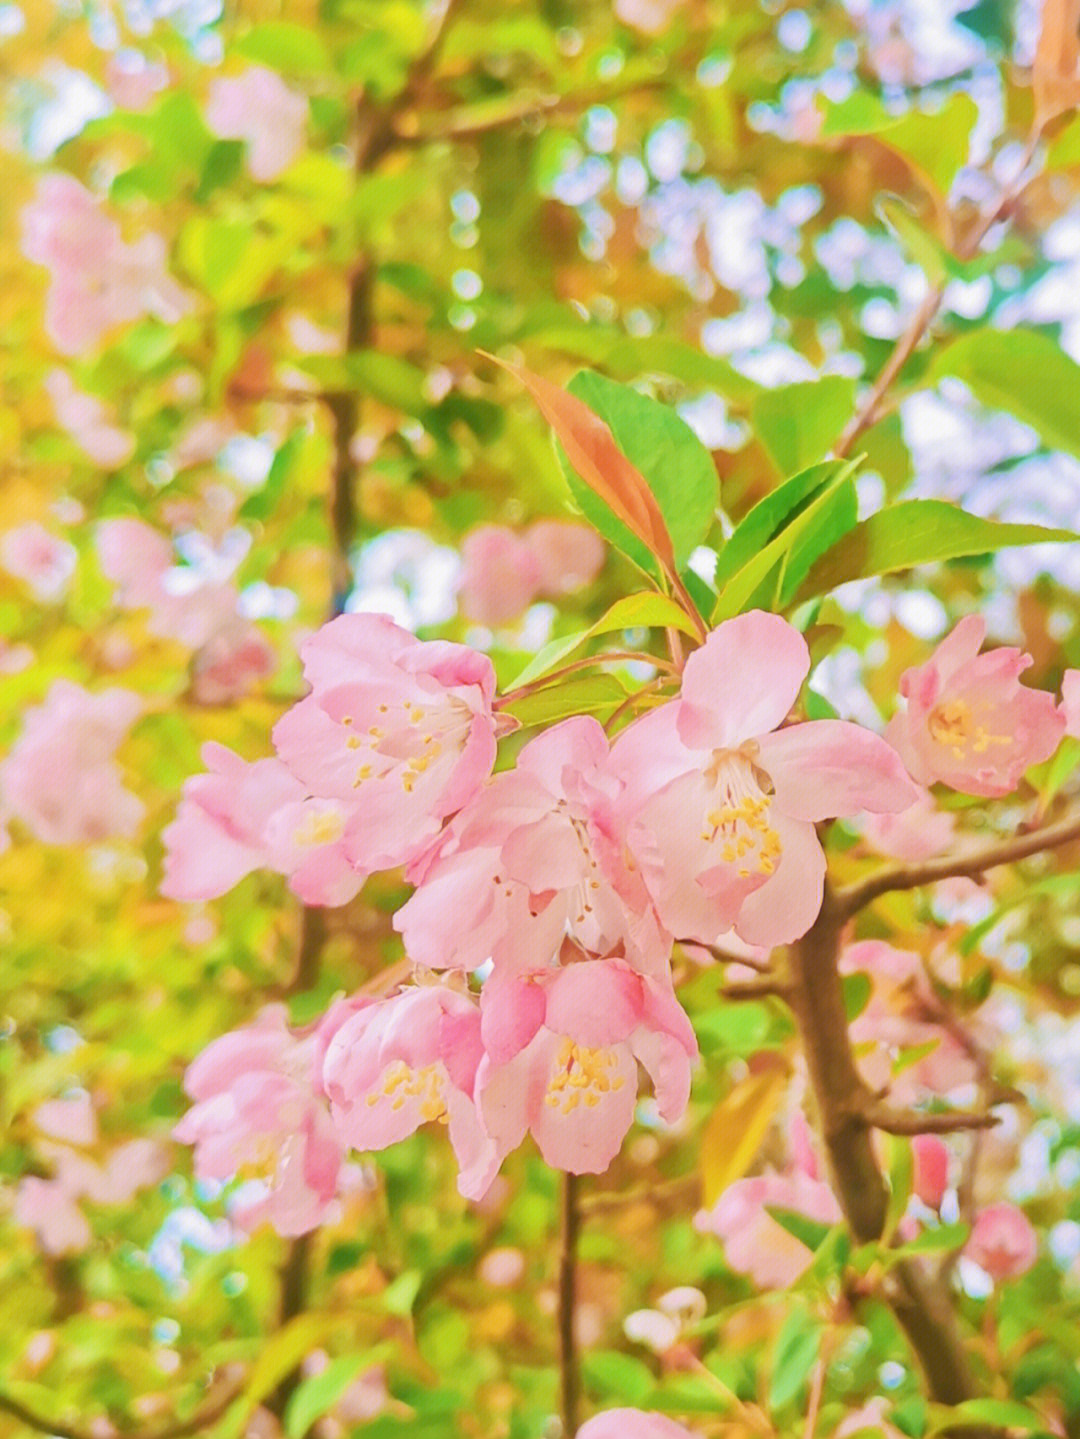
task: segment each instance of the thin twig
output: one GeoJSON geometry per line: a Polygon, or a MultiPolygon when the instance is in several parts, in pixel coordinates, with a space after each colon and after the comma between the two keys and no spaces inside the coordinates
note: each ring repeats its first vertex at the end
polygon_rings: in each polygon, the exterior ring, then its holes
{"type": "Polygon", "coordinates": [[[507,691],[495,700],[493,708],[497,710],[550,686],[569,673],[611,662],[636,662],[645,663],[671,674],[677,673],[675,667],[670,661],[643,651],[622,650],[581,657],[557,668],[531,682],[507,691]]]}
{"type": "Polygon", "coordinates": [[[1001,1123],[1000,1117],[984,1111],[958,1111],[925,1112],[914,1110],[905,1110],[878,1104],[865,1109],[862,1117],[867,1126],[894,1135],[943,1134],[987,1130],[1001,1123]]]}
{"type": "MultiPolygon", "coordinates": [[[[243,1383],[232,1386],[187,1418],[144,1430],[124,1428],[114,1422],[114,1428],[123,1433],[123,1439],[183,1439],[199,1432],[219,1420],[243,1390],[243,1383]]],[[[58,1439],[100,1439],[100,1433],[95,1427],[66,1423],[41,1414],[22,1401],[0,1390],[0,1412],[5,1412],[29,1428],[58,1439]]]]}
{"type": "Polygon", "coordinates": [[[960,856],[946,856],[921,863],[887,868],[838,890],[833,898],[836,910],[844,920],[851,917],[875,899],[886,893],[910,890],[951,878],[980,876],[987,870],[1080,840],[1080,815],[1072,814],[1054,824],[1002,841],[992,843],[960,856]]]}
{"type": "Polygon", "coordinates": [[[581,1223],[581,1212],[579,1206],[579,1176],[568,1172],[562,1177],[561,1235],[558,1278],[558,1316],[560,1399],[563,1439],[573,1439],[577,1432],[580,1391],[580,1366],[575,1330],[575,1319],[577,1280],[577,1249],[581,1223]]]}
{"type": "Polygon", "coordinates": [[[722,987],[718,992],[721,998],[730,1001],[745,1001],[771,997],[786,998],[791,987],[780,978],[763,976],[757,979],[734,983],[722,987]]]}

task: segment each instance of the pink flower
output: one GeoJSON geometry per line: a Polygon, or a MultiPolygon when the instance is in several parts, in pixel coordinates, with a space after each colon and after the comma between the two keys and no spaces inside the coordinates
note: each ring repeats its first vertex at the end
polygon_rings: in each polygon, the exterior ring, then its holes
{"type": "Polygon", "coordinates": [[[942,854],[953,847],[956,839],[956,815],[939,808],[929,790],[920,789],[914,803],[900,812],[868,815],[862,824],[863,835],[868,844],[877,852],[902,861],[916,862],[942,854]]]}
{"type": "Polygon", "coordinates": [[[885,1400],[875,1396],[858,1410],[850,1412],[834,1431],[833,1439],[848,1439],[848,1436],[860,1436],[864,1439],[871,1433],[886,1439],[903,1439],[902,1432],[886,1420],[887,1405],[885,1400]]]}
{"type": "Polygon", "coordinates": [[[202,757],[210,772],[186,780],[176,819],[164,830],[165,876],[160,892],[171,898],[188,901],[209,899],[221,895],[255,870],[266,867],[289,877],[290,887],[309,905],[341,905],[356,895],[364,879],[347,860],[342,842],[344,815],[340,803],[310,796],[304,786],[275,758],[247,762],[222,745],[210,743],[203,747],[202,757]]]}
{"type": "Polygon", "coordinates": [[[106,83],[110,96],[119,109],[131,111],[140,111],[145,109],[156,94],[168,86],[170,74],[164,65],[148,61],[142,54],[134,50],[122,50],[113,53],[109,58],[106,75],[106,83]]]}
{"type": "Polygon", "coordinates": [[[192,667],[192,694],[197,703],[211,705],[227,704],[247,694],[255,684],[273,674],[277,666],[277,657],[268,639],[258,627],[245,620],[234,617],[213,635],[197,652],[192,667]]]}
{"type": "Polygon", "coordinates": [[[304,642],[300,651],[313,693],[292,708],[274,727],[274,744],[283,762],[314,793],[340,800],[349,811],[343,843],[352,864],[367,872],[415,860],[435,837],[443,820],[472,798],[491,771],[496,751],[496,730],[492,707],[495,678],[489,659],[464,646],[442,642],[421,642],[380,614],[348,614],[333,620],[304,642]]]}
{"type": "Polygon", "coordinates": [[[686,663],[681,698],[637,720],[624,731],[612,749],[613,764],[627,786],[618,808],[632,852],[664,926],[677,937],[711,943],[731,927],[747,943],[771,946],[792,941],[807,932],[820,910],[826,861],[813,826],[816,821],[861,810],[899,811],[917,795],[890,745],[857,725],[838,721],[811,722],[778,729],[794,703],[811,662],[803,636],[780,617],[755,610],[720,625],[686,663]]]}
{"type": "Polygon", "coordinates": [[[264,1182],[261,1196],[235,1213],[236,1221],[249,1230],[266,1220],[282,1235],[297,1235],[320,1224],[335,1197],[342,1150],[333,1130],[316,1071],[316,1037],[298,1038],[287,1027],[283,1006],[269,1006],[252,1025],[217,1038],[189,1067],[185,1076],[185,1089],[196,1103],[173,1130],[175,1139],[195,1146],[195,1171],[200,1178],[225,1180],[254,1171],[264,1182]]]}
{"type": "Polygon", "coordinates": [[[1035,1231],[1027,1217],[1020,1209],[1010,1203],[999,1203],[981,1210],[977,1215],[964,1252],[995,1281],[1015,1278],[1027,1272],[1035,1262],[1038,1252],[1038,1241],[1035,1231]]]}
{"type": "Polygon", "coordinates": [[[77,563],[77,552],[71,544],[53,535],[37,522],[29,522],[0,534],[0,567],[27,584],[37,599],[47,602],[59,601],[66,592],[77,563]]]}
{"type": "Polygon", "coordinates": [[[535,560],[538,573],[538,594],[554,598],[574,592],[592,583],[601,571],[607,553],[603,542],[590,526],[562,521],[538,521],[529,527],[525,534],[525,541],[535,560]]]}
{"type": "Polygon", "coordinates": [[[616,960],[578,960],[549,975],[503,977],[497,969],[485,983],[481,998],[485,1055],[477,1073],[476,1094],[484,1125],[502,1154],[519,1145],[530,1129],[548,1165],[575,1173],[603,1173],[617,1152],[634,1116],[639,1060],[651,1076],[661,1117],[669,1124],[683,1116],[690,1089],[690,1066],[698,1051],[692,1027],[667,984],[643,976],[616,960]]]}
{"type": "Polygon", "coordinates": [[[496,625],[515,618],[526,610],[539,591],[540,565],[528,543],[508,528],[498,525],[483,525],[471,531],[462,542],[461,606],[465,616],[485,624],[496,625]]]}
{"type": "Polygon", "coordinates": [[[798,1172],[791,1175],[770,1175],[740,1180],[731,1185],[709,1211],[698,1211],[693,1224],[699,1231],[713,1233],[721,1240],[729,1268],[747,1275],[761,1288],[783,1288],[795,1282],[812,1262],[813,1252],[767,1212],[767,1207],[793,1211],[818,1222],[832,1225],[843,1219],[837,1200],[827,1185],[798,1172]]]}
{"type": "Polygon", "coordinates": [[[46,377],[44,383],[60,424],[87,455],[104,469],[116,469],[130,459],[135,447],[134,436],[108,422],[104,405],[96,397],[77,390],[66,371],[54,368],[46,377]]]}
{"type": "Polygon", "coordinates": [[[308,113],[308,100],[288,87],[277,73],[261,66],[253,66],[237,77],[216,79],[210,85],[205,122],[213,133],[222,138],[244,140],[247,145],[247,164],[251,175],[260,182],[273,180],[291,164],[303,143],[308,113]]]}
{"type": "Polygon", "coordinates": [[[695,1434],[667,1416],[659,1413],[630,1408],[618,1408],[595,1415],[577,1430],[577,1439],[698,1439],[695,1434]]]}
{"type": "Polygon", "coordinates": [[[602,727],[591,717],[574,717],[553,726],[521,748],[515,769],[495,776],[454,820],[421,877],[418,890],[394,918],[411,958],[431,968],[478,969],[489,957],[518,971],[542,969],[552,964],[564,935],[570,932],[583,949],[606,956],[619,948],[637,967],[657,973],[666,966],[671,940],[660,932],[645,895],[634,895],[615,831],[613,804],[619,785],[610,771],[608,743],[602,727]],[[469,914],[470,924],[448,930],[445,915],[452,910],[469,914]]]}
{"type": "Polygon", "coordinates": [[[1066,723],[1066,733],[1075,738],[1080,739],[1080,670],[1065,671],[1062,682],[1063,709],[1066,723]]]}
{"type": "Polygon", "coordinates": [[[89,1224],[74,1198],[60,1182],[28,1175],[20,1180],[16,1194],[14,1216],[17,1223],[33,1229],[43,1250],[53,1256],[82,1252],[91,1244],[92,1234],[89,1224]]]}
{"type": "Polygon", "coordinates": [[[96,546],[102,573],[118,586],[114,601],[123,608],[149,607],[158,601],[162,594],[162,577],[173,563],[173,545],[160,531],[140,520],[128,517],[119,517],[101,521],[96,530],[96,546]]]}
{"type": "Polygon", "coordinates": [[[985,621],[976,614],[964,617],[924,665],[905,671],[899,689],[907,704],[889,723],[886,736],[896,747],[913,777],[925,786],[939,781],[961,792],[990,797],[1004,796],[1016,788],[1026,768],[1052,755],[1065,728],[1065,719],[1050,695],[1020,686],[1018,676],[1034,662],[1015,648],[998,648],[979,655],[986,631],[985,621]]]}
{"type": "Polygon", "coordinates": [[[365,1007],[343,1022],[328,1046],[322,1074],[340,1141],[359,1150],[380,1150],[405,1138],[426,1122],[445,1122],[460,1166],[458,1188],[466,1198],[478,1199],[487,1191],[500,1162],[494,1144],[481,1125],[472,1096],[481,1057],[480,1014],[475,1002],[466,995],[439,987],[418,987],[365,1007]]]}
{"type": "Polygon", "coordinates": [[[24,254],[50,269],[52,276],[46,303],[45,331],[62,354],[77,354],[97,346],[103,337],[117,326],[149,313],[171,323],[189,308],[189,298],[166,270],[166,245],[160,236],[148,232],[130,245],[122,240],[118,226],[102,212],[98,200],[71,177],[51,174],[40,181],[35,199],[22,211],[24,254]]]}
{"type": "Polygon", "coordinates": [[[949,1152],[943,1141],[934,1134],[916,1135],[912,1141],[914,1164],[913,1190],[924,1204],[935,1210],[939,1208],[948,1187],[949,1161],[949,1152]]]}
{"type": "Polygon", "coordinates": [[[136,1138],[124,1142],[115,1147],[102,1163],[74,1150],[53,1146],[48,1151],[56,1166],[57,1180],[71,1197],[85,1197],[95,1204],[112,1205],[127,1203],[138,1191],[158,1182],[169,1172],[171,1165],[170,1155],[166,1147],[149,1138],[136,1138]]]}
{"type": "Polygon", "coordinates": [[[145,810],[139,798],[123,787],[112,754],[143,707],[138,695],[117,687],[94,695],[67,679],[54,681],[43,703],[26,710],[23,732],[0,767],[5,808],[46,844],[72,844],[133,835],[145,810]]]}
{"type": "Polygon", "coordinates": [[[93,1102],[87,1093],[68,1098],[45,1101],[37,1106],[31,1115],[35,1128],[48,1138],[70,1145],[89,1146],[97,1142],[98,1128],[93,1102]]]}

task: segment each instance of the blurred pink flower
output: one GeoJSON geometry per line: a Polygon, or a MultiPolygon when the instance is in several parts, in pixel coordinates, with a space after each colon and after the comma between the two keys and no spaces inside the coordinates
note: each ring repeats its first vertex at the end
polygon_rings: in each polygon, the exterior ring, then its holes
{"type": "Polygon", "coordinates": [[[664,1414],[629,1408],[620,1408],[603,1412],[592,1417],[578,1429],[576,1439],[698,1439],[695,1434],[664,1414]]]}
{"type": "Polygon", "coordinates": [[[525,531],[525,541],[535,560],[538,571],[538,594],[555,598],[571,593],[592,583],[601,571],[606,555],[605,544],[590,526],[564,521],[537,521],[525,531]]]}
{"type": "Polygon", "coordinates": [[[867,815],[862,822],[862,833],[867,843],[878,852],[901,861],[916,862],[942,854],[955,845],[957,823],[955,815],[938,807],[930,790],[921,788],[915,801],[900,812],[867,815]]]}
{"type": "Polygon", "coordinates": [[[858,1410],[850,1412],[834,1431],[833,1439],[846,1439],[850,1436],[875,1434],[883,1439],[904,1439],[902,1432],[884,1418],[888,1406],[884,1398],[876,1397],[870,1400],[858,1410]]]}
{"type": "Polygon", "coordinates": [[[77,552],[71,544],[52,534],[39,523],[31,521],[0,534],[0,567],[27,584],[37,599],[47,602],[59,601],[66,591],[77,565],[77,552]]]}
{"type": "Polygon", "coordinates": [[[104,520],[97,527],[95,541],[100,566],[104,575],[118,586],[114,599],[122,608],[138,608],[149,607],[158,601],[163,592],[161,585],[162,577],[174,562],[173,549],[170,540],[153,526],[133,517],[117,517],[104,520]]]}
{"type": "Polygon", "coordinates": [[[366,872],[414,861],[436,836],[443,820],[473,797],[490,773],[495,758],[494,671],[488,658],[460,644],[420,641],[381,614],[349,614],[330,621],[300,646],[311,694],[286,713],[273,729],[274,744],[282,761],[315,794],[340,800],[348,812],[343,842],[352,864],[366,872]]]}
{"type": "Polygon", "coordinates": [[[660,1116],[669,1124],[682,1117],[690,1092],[690,1066],[698,1051],[693,1029],[667,983],[646,978],[616,960],[578,960],[549,975],[505,976],[496,968],[482,989],[484,1055],[477,1074],[476,1094],[484,1125],[503,1155],[520,1144],[530,1129],[548,1165],[575,1173],[603,1173],[617,1153],[634,1117],[640,1061],[652,1078],[660,1116]]]}
{"type": "Polygon", "coordinates": [[[427,986],[407,989],[390,998],[366,1005],[338,1027],[327,1049],[322,1073],[340,1141],[359,1150],[380,1150],[409,1136],[424,1122],[445,1123],[459,1163],[458,1189],[466,1198],[479,1198],[488,1190],[501,1158],[481,1124],[473,1098],[481,1052],[479,1009],[471,997],[442,987],[427,986]]]}
{"type": "Polygon", "coordinates": [[[987,627],[980,615],[970,615],[961,620],[924,665],[905,671],[899,689],[907,704],[888,723],[887,738],[896,747],[913,777],[925,786],[939,781],[961,792],[990,797],[1004,796],[1016,788],[1026,768],[1052,755],[1065,729],[1065,719],[1051,695],[1019,685],[1019,675],[1034,662],[1015,648],[1000,647],[979,655],[987,627]]]}
{"type": "Polygon", "coordinates": [[[61,1182],[28,1175],[20,1180],[16,1193],[14,1215],[16,1223],[33,1229],[42,1248],[46,1253],[54,1256],[81,1252],[89,1246],[92,1236],[90,1225],[75,1199],[61,1182]]]}
{"type": "Polygon", "coordinates": [[[916,1135],[912,1141],[914,1165],[913,1190],[924,1204],[935,1210],[939,1208],[948,1187],[949,1165],[949,1151],[944,1142],[934,1134],[916,1135]]]}
{"type": "Polygon", "coordinates": [[[227,1180],[239,1174],[263,1180],[261,1197],[234,1211],[234,1219],[247,1230],[267,1220],[282,1235],[298,1235],[321,1224],[335,1196],[342,1151],[334,1131],[316,1070],[316,1042],[313,1034],[301,1039],[289,1030],[283,1005],[268,1006],[253,1024],[214,1040],[188,1067],[183,1085],[195,1104],[173,1130],[175,1139],[195,1146],[195,1169],[200,1178],[227,1180]]]}
{"type": "Polygon", "coordinates": [[[1080,670],[1074,669],[1065,671],[1062,682],[1063,710],[1066,722],[1066,733],[1075,738],[1080,739],[1080,670]]]}
{"type": "Polygon", "coordinates": [[[42,703],[25,711],[23,732],[0,766],[0,781],[6,809],[46,844],[72,844],[133,835],[145,811],[142,802],[123,786],[112,755],[143,707],[140,697],[119,687],[92,694],[73,681],[55,680],[42,703]]]}
{"type": "Polygon", "coordinates": [[[273,674],[277,666],[277,656],[270,642],[259,628],[248,621],[235,617],[222,626],[195,654],[192,670],[192,696],[198,703],[210,705],[227,704],[247,694],[255,684],[273,674]]]}
{"type": "Polygon", "coordinates": [[[1002,1202],[988,1207],[978,1213],[964,1251],[967,1257],[973,1260],[995,1281],[1015,1278],[1027,1272],[1035,1262],[1038,1252],[1037,1235],[1026,1215],[1014,1205],[1002,1202]]]}
{"type": "Polygon", "coordinates": [[[48,1138],[70,1145],[87,1146],[93,1145],[98,1140],[98,1127],[93,1103],[89,1095],[84,1093],[73,1097],[46,1101],[36,1106],[31,1116],[35,1128],[48,1138]]]}
{"type": "Polygon", "coordinates": [[[462,610],[467,617],[485,624],[496,625],[512,619],[523,613],[538,594],[540,573],[539,562],[524,539],[506,527],[492,524],[478,527],[465,536],[461,547],[463,566],[460,594],[462,610]]]}
{"type": "Polygon", "coordinates": [[[813,825],[820,820],[865,809],[897,811],[912,803],[916,793],[893,749],[877,736],[855,724],[828,720],[782,727],[811,664],[804,638],[781,617],[755,610],[721,624],[686,662],[681,697],[632,722],[614,743],[611,761],[627,787],[616,813],[664,927],[677,937],[712,943],[731,927],[747,943],[771,946],[792,941],[806,932],[820,911],[826,862],[813,825]]]}
{"type": "Polygon", "coordinates": [[[149,61],[137,51],[121,50],[110,55],[106,72],[106,86],[110,96],[119,109],[137,112],[147,108],[154,96],[166,88],[169,82],[169,72],[164,65],[149,61]]]}
{"type": "Polygon", "coordinates": [[[660,35],[668,28],[674,17],[685,4],[687,0],[614,0],[614,14],[624,24],[651,36],[660,35]]]}
{"type": "Polygon", "coordinates": [[[736,1272],[746,1274],[761,1288],[783,1288],[795,1282],[810,1265],[813,1252],[768,1213],[765,1206],[792,1211],[823,1224],[838,1224],[843,1216],[830,1186],[798,1172],[788,1175],[773,1174],[740,1180],[729,1186],[710,1210],[699,1211],[694,1220],[695,1229],[716,1235],[723,1245],[727,1264],[736,1272]]]}
{"type": "Polygon", "coordinates": [[[60,424],[89,457],[104,469],[116,469],[129,460],[135,449],[134,435],[108,422],[104,405],[95,397],[78,390],[65,370],[53,369],[46,377],[44,383],[60,424]]]}
{"type": "Polygon", "coordinates": [[[308,114],[307,99],[293,90],[273,71],[261,66],[253,66],[239,76],[214,80],[210,85],[206,113],[206,123],[213,133],[221,138],[245,140],[247,147],[247,162],[250,173],[258,181],[272,181],[290,165],[303,144],[308,114]]]}

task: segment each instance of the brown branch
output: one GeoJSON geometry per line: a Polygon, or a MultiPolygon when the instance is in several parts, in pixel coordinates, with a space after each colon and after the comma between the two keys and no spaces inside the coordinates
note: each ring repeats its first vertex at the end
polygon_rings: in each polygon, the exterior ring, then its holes
{"type": "MultiPolygon", "coordinates": [[[[185,1419],[171,1421],[164,1425],[142,1429],[127,1428],[113,1420],[108,1420],[124,1439],[183,1439],[200,1431],[220,1419],[243,1390],[242,1384],[231,1385],[207,1404],[185,1419]]],[[[29,1428],[58,1439],[100,1439],[100,1433],[93,1427],[66,1423],[41,1414],[17,1398],[0,1390],[0,1412],[5,1412],[29,1428]]]]}
{"type": "MultiPolygon", "coordinates": [[[[933,286],[924,298],[884,365],[863,402],[842,433],[832,451],[837,458],[847,457],[856,442],[878,419],[884,398],[931,325],[941,306],[944,296],[945,286],[933,286]]],[[[984,213],[962,245],[957,247],[957,258],[962,261],[973,258],[990,229],[1005,216],[1015,201],[1025,173],[1037,148],[1038,136],[1034,135],[1028,141],[1021,162],[1013,179],[1002,191],[997,201],[984,213]]]]}
{"type": "Polygon", "coordinates": [[[864,1113],[864,1121],[869,1127],[895,1135],[943,1134],[985,1130],[997,1126],[1001,1121],[999,1117],[984,1111],[952,1111],[926,1112],[898,1109],[879,1104],[873,1106],[864,1113]]]}
{"type": "MultiPolygon", "coordinates": [[[[293,1319],[304,1312],[307,1304],[313,1234],[309,1232],[290,1240],[285,1260],[280,1269],[281,1284],[278,1315],[278,1328],[282,1329],[293,1319]]],[[[298,1366],[283,1377],[265,1403],[270,1412],[281,1418],[302,1377],[302,1370],[298,1366]]]]}
{"type": "Polygon", "coordinates": [[[753,1000],[769,997],[787,998],[791,988],[786,982],[778,978],[762,976],[761,978],[727,985],[722,987],[718,992],[721,998],[734,1002],[753,1000]]]}
{"type": "MultiPolygon", "coordinates": [[[[851,1046],[838,961],[840,938],[846,914],[826,887],[821,913],[812,928],[790,951],[791,990],[787,997],[800,1031],[833,1185],[853,1234],[861,1244],[882,1239],[888,1211],[888,1188],[872,1147],[872,1133],[865,1118],[878,1103],[857,1070],[851,1046]]],[[[947,1288],[935,1280],[915,1259],[897,1262],[885,1280],[885,1296],[923,1368],[933,1400],[952,1405],[977,1396],[980,1392],[970,1368],[947,1288]]],[[[982,1439],[996,1431],[986,1429],[982,1439]]]]}
{"type": "Polygon", "coordinates": [[[987,870],[1080,840],[1080,815],[1073,814],[1058,822],[1009,839],[985,845],[964,855],[946,856],[921,863],[887,868],[838,890],[833,903],[843,919],[849,918],[884,893],[909,890],[950,878],[980,876],[987,870]]]}
{"type": "Polygon", "coordinates": [[[558,1279],[558,1319],[560,1398],[563,1439],[573,1439],[577,1431],[580,1394],[580,1365],[575,1332],[575,1319],[577,1280],[577,1250],[581,1224],[581,1214],[579,1206],[579,1176],[568,1172],[563,1175],[562,1192],[561,1234],[558,1279]]]}

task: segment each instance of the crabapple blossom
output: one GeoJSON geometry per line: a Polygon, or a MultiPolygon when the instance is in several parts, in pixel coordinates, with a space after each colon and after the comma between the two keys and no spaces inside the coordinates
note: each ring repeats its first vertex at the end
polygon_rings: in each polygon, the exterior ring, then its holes
{"type": "Polygon", "coordinates": [[[664,1414],[630,1408],[619,1408],[594,1415],[577,1430],[577,1439],[698,1439],[694,1433],[664,1414]]]}
{"type": "Polygon", "coordinates": [[[525,611],[538,593],[540,569],[538,560],[523,537],[501,525],[484,525],[472,530],[462,542],[463,567],[460,596],[463,614],[481,623],[495,625],[511,620],[525,611]]]}
{"type": "Polygon", "coordinates": [[[827,720],[782,727],[811,664],[804,637],[780,617],[755,610],[721,624],[686,662],[680,699],[632,722],[613,746],[612,762],[627,787],[616,810],[662,924],[676,936],[711,943],[731,927],[746,943],[770,946],[792,941],[805,933],[817,916],[822,900],[825,860],[813,823],[862,810],[898,812],[912,803],[917,793],[889,745],[868,731],[848,722],[827,720]]]}
{"type": "Polygon", "coordinates": [[[917,862],[942,854],[951,849],[956,840],[957,824],[955,815],[939,807],[928,789],[920,789],[917,797],[912,804],[902,811],[868,815],[862,823],[862,833],[866,842],[877,852],[905,862],[917,862]]]}
{"type": "Polygon", "coordinates": [[[314,793],[341,801],[347,811],[343,845],[352,864],[367,872],[416,860],[436,836],[443,820],[472,798],[492,770],[496,747],[496,725],[492,707],[495,679],[490,660],[467,647],[444,642],[421,642],[381,614],[347,614],[330,621],[301,645],[304,670],[313,692],[287,712],[273,729],[274,746],[283,762],[314,793]]]}
{"type": "Polygon", "coordinates": [[[1000,647],[979,655],[987,628],[981,615],[964,616],[924,665],[907,670],[900,679],[900,692],[906,703],[890,722],[885,732],[914,778],[925,785],[939,781],[961,792],[996,798],[1015,790],[1026,768],[1049,757],[1059,742],[1067,722],[1050,694],[1020,686],[1019,675],[1034,662],[1016,648],[1000,647]]]}
{"type": "Polygon", "coordinates": [[[247,164],[252,177],[260,182],[273,180],[291,164],[302,145],[308,113],[308,101],[284,83],[278,74],[262,66],[252,66],[239,76],[215,79],[210,86],[206,114],[207,127],[219,138],[245,140],[247,147],[247,164]]]}
{"type": "Polygon", "coordinates": [[[145,810],[137,796],[123,787],[112,755],[143,707],[140,697],[129,690],[114,688],[94,694],[69,680],[55,680],[42,703],[25,711],[23,732],[0,766],[0,779],[6,811],[23,822],[43,843],[74,844],[133,835],[145,810]]]}
{"type": "Polygon", "coordinates": [[[255,683],[272,675],[277,667],[277,659],[273,646],[257,626],[234,615],[197,651],[192,664],[192,696],[199,703],[210,705],[224,704],[247,693],[255,683]]]}
{"type": "Polygon", "coordinates": [[[345,819],[340,802],[313,796],[275,757],[249,762],[219,744],[208,743],[201,754],[209,772],[186,780],[175,820],[163,831],[165,877],[160,889],[168,897],[187,901],[208,899],[223,894],[256,869],[267,867],[288,877],[291,888],[309,905],[341,905],[356,894],[364,878],[347,860],[342,842],[345,819]]]}
{"type": "Polygon", "coordinates": [[[239,1175],[263,1180],[261,1196],[238,1209],[233,1216],[242,1228],[253,1229],[265,1219],[282,1235],[299,1235],[322,1222],[335,1195],[343,1149],[333,1129],[317,1071],[316,1033],[300,1038],[288,1028],[283,1005],[266,1008],[254,1023],[216,1039],[192,1062],[185,1075],[184,1088],[195,1104],[173,1129],[175,1139],[195,1146],[195,1171],[200,1178],[226,1180],[239,1175]]]}
{"type": "Polygon", "coordinates": [[[104,405],[96,397],[77,390],[66,371],[54,368],[45,378],[44,385],[51,399],[59,423],[89,457],[104,469],[114,469],[128,461],[135,449],[134,436],[107,421],[104,405]]]}
{"type": "Polygon", "coordinates": [[[913,1185],[914,1192],[923,1203],[933,1209],[939,1209],[948,1187],[949,1153],[947,1146],[937,1135],[926,1134],[915,1136],[912,1141],[914,1166],[913,1185]]]}
{"type": "Polygon", "coordinates": [[[476,969],[489,958],[520,971],[542,969],[551,964],[564,934],[570,933],[584,949],[604,955],[620,949],[636,966],[654,973],[666,966],[671,943],[658,927],[646,895],[634,893],[616,835],[613,806],[619,785],[610,771],[608,743],[602,727],[591,717],[576,716],[553,726],[522,747],[513,770],[496,775],[455,819],[419,877],[418,889],[394,919],[412,959],[431,968],[476,969]],[[468,922],[448,929],[446,918],[451,911],[468,916],[468,922]]]}
{"type": "Polygon", "coordinates": [[[606,551],[602,540],[590,526],[565,521],[537,521],[525,531],[525,541],[536,561],[539,575],[538,594],[551,598],[557,598],[591,584],[603,567],[606,551]]]}
{"type": "Polygon", "coordinates": [[[843,1217],[838,1202],[829,1186],[798,1171],[789,1175],[773,1174],[738,1180],[727,1188],[710,1210],[699,1211],[694,1220],[695,1229],[714,1234],[722,1243],[729,1268],[747,1275],[761,1288],[783,1288],[795,1282],[808,1269],[813,1257],[812,1251],[767,1212],[767,1207],[793,1211],[822,1224],[836,1224],[843,1217]]]}
{"type": "Polygon", "coordinates": [[[102,521],[97,527],[95,544],[102,573],[117,586],[112,601],[123,609],[149,607],[162,595],[161,581],[165,571],[173,564],[173,549],[169,540],[154,527],[136,518],[121,516],[102,521]]]}
{"type": "Polygon", "coordinates": [[[426,1122],[445,1123],[459,1163],[458,1189],[467,1198],[481,1198],[494,1178],[501,1156],[480,1121],[473,1098],[482,1051],[479,1008],[469,996],[443,987],[421,986],[364,1006],[341,1022],[327,1048],[322,1071],[337,1133],[343,1142],[361,1150],[380,1150],[405,1138],[426,1122]]]}
{"type": "Polygon", "coordinates": [[[1035,1231],[1026,1215],[1014,1205],[1003,1202],[984,1208],[977,1214],[964,1253],[996,1281],[1018,1277],[1031,1268],[1037,1258],[1038,1242],[1035,1231]]]}
{"type": "Polygon", "coordinates": [[[0,534],[0,567],[12,576],[25,582],[39,601],[52,602],[60,600],[66,592],[77,563],[77,552],[70,543],[54,535],[39,523],[31,521],[0,534]]]}
{"type": "Polygon", "coordinates": [[[698,1056],[695,1033],[667,983],[638,974],[623,961],[578,959],[553,972],[521,977],[494,971],[482,990],[484,1056],[477,1072],[476,1097],[485,1127],[503,1153],[519,1145],[530,1129],[547,1164],[575,1173],[603,1173],[617,1152],[634,1116],[638,1060],[652,1078],[660,1116],[671,1124],[683,1115],[689,1094],[691,1062],[698,1056]]]}
{"type": "Polygon", "coordinates": [[[82,1252],[92,1241],[92,1230],[76,1199],[61,1182],[34,1176],[26,1176],[20,1180],[16,1193],[14,1215],[16,1223],[33,1229],[44,1252],[54,1256],[82,1252]]]}

